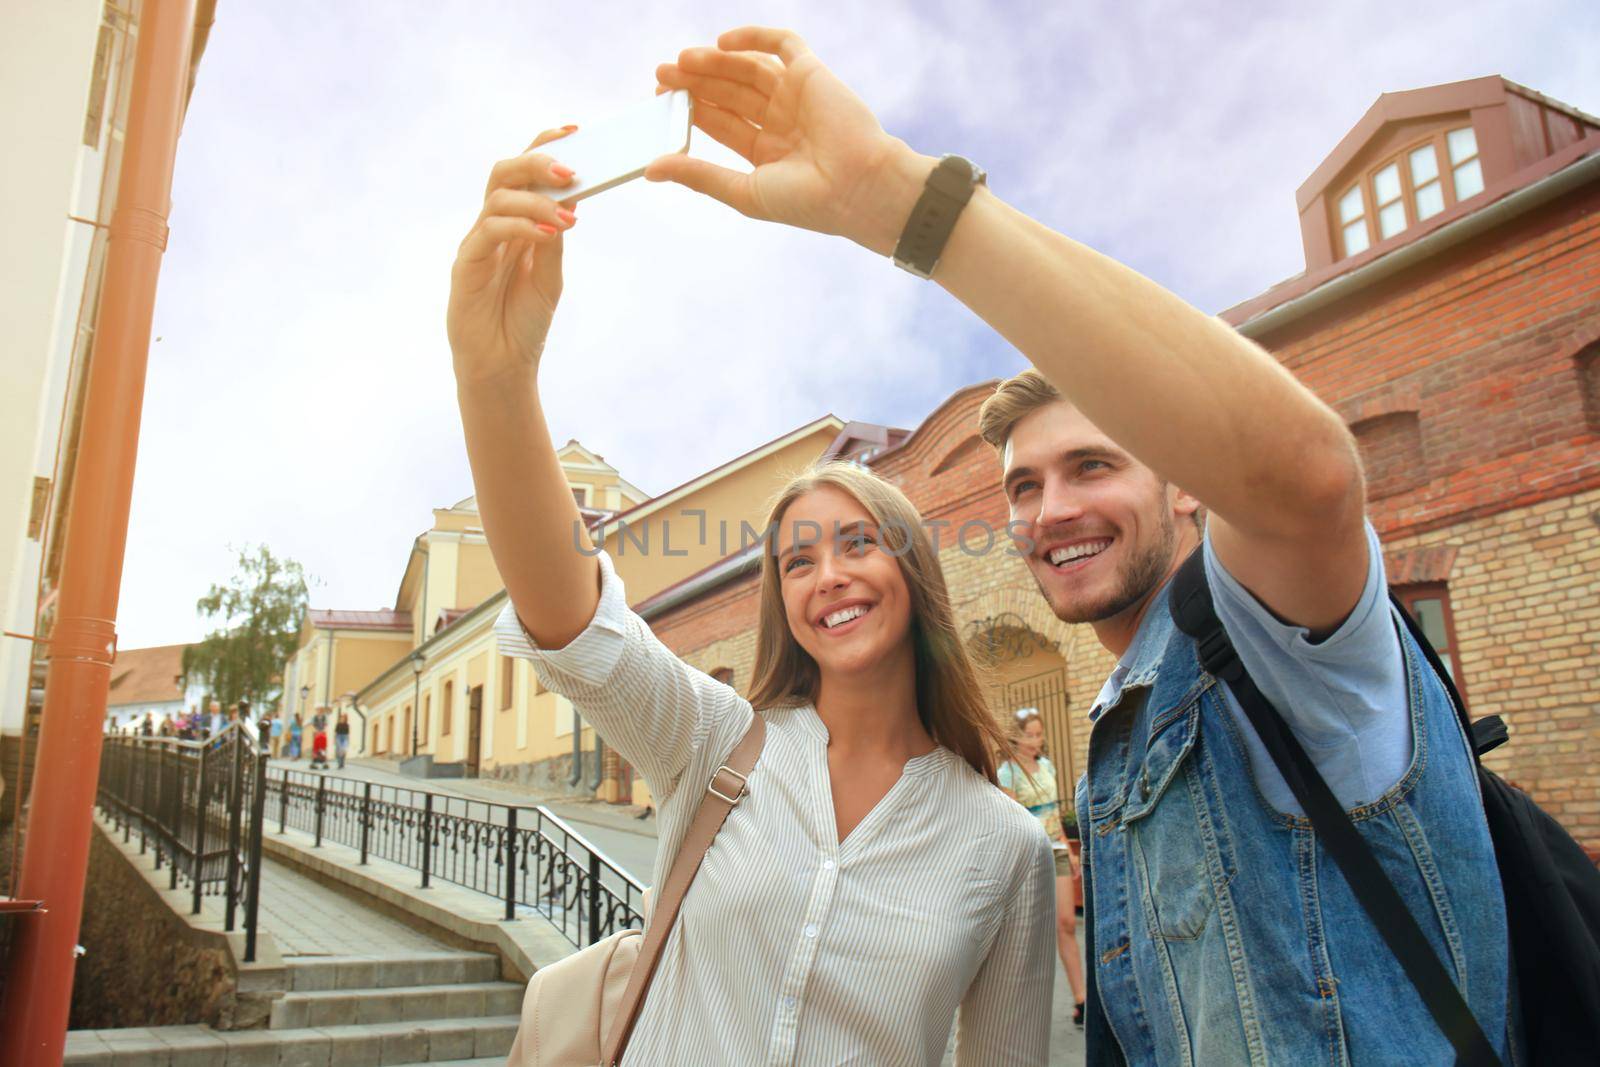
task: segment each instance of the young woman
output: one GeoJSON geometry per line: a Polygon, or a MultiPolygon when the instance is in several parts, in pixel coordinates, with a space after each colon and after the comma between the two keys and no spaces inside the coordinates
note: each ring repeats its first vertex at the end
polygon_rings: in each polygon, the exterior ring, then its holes
{"type": "Polygon", "coordinates": [[[661,813],[656,883],[664,877],[708,783],[758,713],[767,719],[766,743],[745,797],[723,825],[682,905],[625,1055],[630,1063],[939,1063],[956,1022],[958,1064],[973,1066],[1047,1063],[1053,964],[1048,946],[1054,865],[1041,826],[995,786],[994,752],[1010,743],[988,711],[953,622],[941,569],[918,514],[897,488],[849,464],[827,464],[793,481],[777,498],[762,568],[757,656],[750,699],[681,662],[633,611],[608,557],[575,550],[581,519],[550,440],[537,389],[538,364],[561,286],[559,233],[574,221],[549,197],[571,174],[545,155],[525,154],[493,167],[482,217],[461,246],[452,274],[448,326],[477,503],[510,603],[496,626],[502,650],[531,659],[545,687],[569,698],[600,735],[644,775],[661,813]]]}
{"type": "Polygon", "coordinates": [[[1056,878],[1055,907],[1057,949],[1071,988],[1075,1005],[1074,1023],[1081,1026],[1084,1020],[1084,977],[1076,935],[1075,908],[1073,881],[1078,872],[1077,861],[1069,849],[1060,814],[1058,783],[1053,763],[1042,754],[1045,737],[1043,724],[1037,709],[1025,708],[1016,712],[1016,740],[1012,758],[1001,764],[997,779],[1003,791],[1023,805],[1040,823],[1052,843],[1056,878]]]}

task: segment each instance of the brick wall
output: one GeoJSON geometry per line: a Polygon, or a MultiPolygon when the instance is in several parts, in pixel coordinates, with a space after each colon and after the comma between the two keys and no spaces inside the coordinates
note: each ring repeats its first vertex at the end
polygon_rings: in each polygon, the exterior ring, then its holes
{"type": "Polygon", "coordinates": [[[1448,582],[1458,644],[1457,662],[1472,717],[1501,714],[1510,728],[1511,742],[1491,753],[1486,762],[1499,773],[1525,788],[1587,846],[1600,846],[1600,775],[1595,772],[1595,756],[1600,750],[1600,489],[1575,496],[1561,497],[1421,534],[1389,540],[1389,550],[1448,545],[1458,548],[1448,582]]]}
{"type": "Polygon", "coordinates": [[[1267,347],[1358,430],[1371,427],[1379,450],[1404,462],[1413,423],[1425,477],[1413,480],[1382,466],[1376,472],[1371,512],[1375,525],[1390,536],[1431,529],[1600,485],[1600,440],[1585,411],[1585,351],[1600,335],[1600,188],[1577,194],[1414,269],[1264,340],[1267,347]]]}

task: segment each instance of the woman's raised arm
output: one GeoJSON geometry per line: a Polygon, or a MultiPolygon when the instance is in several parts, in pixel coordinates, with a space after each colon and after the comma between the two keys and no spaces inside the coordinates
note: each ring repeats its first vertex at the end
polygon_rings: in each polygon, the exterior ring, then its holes
{"type": "Polygon", "coordinates": [[[560,295],[563,234],[576,219],[541,190],[556,190],[572,181],[572,171],[535,149],[572,131],[571,127],[542,133],[525,154],[497,163],[491,171],[480,215],[462,243],[452,269],[447,325],[466,441],[480,515],[496,565],[525,628],[543,648],[560,648],[584,630],[599,600],[599,571],[595,559],[576,550],[575,539],[586,536],[577,507],[554,449],[538,396],[537,375],[545,339],[560,295]]]}

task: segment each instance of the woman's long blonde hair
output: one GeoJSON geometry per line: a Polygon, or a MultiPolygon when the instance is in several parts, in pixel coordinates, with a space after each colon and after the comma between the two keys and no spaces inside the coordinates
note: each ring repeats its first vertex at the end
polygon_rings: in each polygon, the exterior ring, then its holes
{"type": "Polygon", "coordinates": [[[789,506],[800,497],[822,487],[833,487],[851,496],[867,511],[879,529],[880,544],[896,556],[911,599],[911,636],[914,646],[916,699],[921,723],[935,741],[959,755],[990,782],[996,782],[996,754],[1011,757],[1014,745],[986,705],[974,668],[956,628],[941,567],[917,510],[899,489],[875,474],[847,461],[825,461],[796,476],[778,493],[770,510],[767,530],[769,539],[763,558],[757,643],[750,700],[756,709],[814,703],[819,691],[820,673],[814,660],[797,642],[788,626],[777,565],[778,531],[789,506]]]}

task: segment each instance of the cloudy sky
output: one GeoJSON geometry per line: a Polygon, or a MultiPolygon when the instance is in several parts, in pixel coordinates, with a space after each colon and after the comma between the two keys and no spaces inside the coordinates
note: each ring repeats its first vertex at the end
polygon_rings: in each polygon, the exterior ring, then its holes
{"type": "MultiPolygon", "coordinates": [[[[747,21],[789,25],[877,111],[886,128],[926,153],[961,152],[985,165],[999,194],[1054,227],[1132,265],[1210,312],[1238,303],[1303,267],[1293,192],[1381,93],[1498,73],[1591,112],[1600,111],[1600,5],[1483,3],[955,2],[508,2],[222,0],[179,146],[169,247],[162,270],[120,614],[123,647],[199,639],[194,600],[232,571],[233,548],[264,542],[314,575],[313,606],[374,609],[392,604],[409,544],[439,507],[471,493],[443,325],[450,261],[478,210],[488,169],[546,127],[599,118],[652,93],[654,65],[747,21]]],[[[956,388],[1021,368],[1021,358],[945,295],[845,241],[754,223],[678,187],[637,182],[588,201],[568,242],[566,292],[544,361],[542,393],[558,443],[575,436],[653,494],[825,413],[912,428],[956,388]]],[[[692,152],[726,160],[721,148],[698,134],[692,152]]]]}

